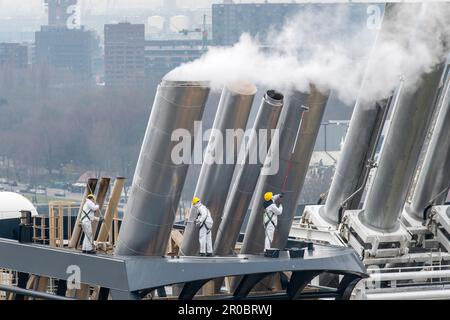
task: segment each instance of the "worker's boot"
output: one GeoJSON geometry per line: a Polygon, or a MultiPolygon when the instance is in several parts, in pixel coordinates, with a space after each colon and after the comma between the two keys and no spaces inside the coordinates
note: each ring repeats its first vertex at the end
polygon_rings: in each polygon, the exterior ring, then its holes
{"type": "Polygon", "coordinates": [[[206,255],[207,257],[211,257],[214,255],[211,253],[207,253],[206,255]]]}
{"type": "Polygon", "coordinates": [[[200,256],[204,257],[205,255],[205,253],[200,253],[200,256]]]}

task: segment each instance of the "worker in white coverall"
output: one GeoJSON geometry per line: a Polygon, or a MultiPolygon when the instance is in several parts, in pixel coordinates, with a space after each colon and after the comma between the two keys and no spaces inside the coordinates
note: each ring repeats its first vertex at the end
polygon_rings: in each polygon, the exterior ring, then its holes
{"type": "Polygon", "coordinates": [[[212,256],[213,249],[212,242],[212,232],[213,220],[211,214],[209,210],[206,206],[201,203],[199,198],[195,197],[192,202],[193,206],[197,209],[198,213],[195,223],[199,228],[200,256],[212,256]]]}
{"type": "Polygon", "coordinates": [[[274,234],[277,224],[278,216],[282,214],[283,208],[282,203],[277,206],[276,202],[284,196],[280,194],[274,196],[272,192],[267,192],[264,196],[264,217],[265,239],[265,250],[270,249],[273,240],[274,234]]]}
{"type": "Polygon", "coordinates": [[[92,221],[101,221],[103,217],[101,216],[96,218],[95,213],[99,209],[99,205],[95,204],[95,199],[94,195],[90,194],[87,198],[83,206],[81,216],[81,223],[84,234],[84,238],[82,246],[83,253],[95,254],[94,245],[94,236],[92,228],[92,221]]]}

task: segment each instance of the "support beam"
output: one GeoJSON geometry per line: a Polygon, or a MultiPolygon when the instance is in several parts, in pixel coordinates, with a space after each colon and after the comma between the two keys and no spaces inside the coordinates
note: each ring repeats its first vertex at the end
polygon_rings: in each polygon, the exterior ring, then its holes
{"type": "Polygon", "coordinates": [[[295,300],[299,297],[306,286],[316,277],[322,273],[322,271],[317,271],[313,270],[315,271],[301,271],[293,272],[292,276],[287,289],[287,293],[291,300],[295,300]]]}
{"type": "Polygon", "coordinates": [[[73,229],[71,238],[69,242],[69,248],[76,248],[78,244],[81,237],[82,230],[81,227],[81,219],[82,209],[88,195],[90,194],[94,194],[97,185],[98,179],[94,178],[90,178],[88,181],[85,191],[84,195],[80,204],[80,208],[79,208],[76,221],[73,229]]]}
{"type": "Polygon", "coordinates": [[[251,290],[261,281],[266,277],[271,275],[271,273],[260,273],[258,274],[253,274],[245,275],[240,282],[235,291],[233,295],[235,299],[239,300],[245,297],[247,297],[251,290]]]}
{"type": "MultiPolygon", "coordinates": [[[[122,191],[124,187],[125,179],[124,177],[117,177],[113,187],[112,192],[108,206],[104,215],[104,220],[102,224],[97,238],[97,242],[105,242],[108,240],[108,236],[112,227],[112,223],[114,216],[115,211],[119,203],[122,191]]],[[[112,242],[112,239],[109,240],[112,242]]]]}
{"type": "Polygon", "coordinates": [[[335,300],[349,300],[353,291],[355,287],[361,279],[361,277],[355,275],[349,274],[343,276],[343,278],[339,284],[338,290],[339,296],[335,298],[337,299],[335,300]]]}
{"type": "Polygon", "coordinates": [[[210,279],[205,279],[203,280],[195,281],[186,283],[183,288],[179,296],[179,300],[192,300],[197,293],[206,283],[210,281],[210,279]]]}

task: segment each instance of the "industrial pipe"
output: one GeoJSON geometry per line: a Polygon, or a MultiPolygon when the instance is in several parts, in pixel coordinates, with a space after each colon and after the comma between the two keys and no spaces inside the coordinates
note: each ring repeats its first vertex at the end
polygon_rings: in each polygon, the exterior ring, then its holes
{"type": "Polygon", "coordinates": [[[422,289],[414,291],[401,292],[379,293],[372,293],[366,294],[367,300],[448,300],[450,297],[450,290],[446,289],[439,288],[436,290],[426,290],[422,289]]]}
{"type": "Polygon", "coordinates": [[[364,103],[358,101],[351,119],[349,129],[346,135],[344,145],[341,152],[326,201],[325,206],[320,210],[320,214],[325,220],[334,225],[339,224],[339,211],[341,206],[344,201],[354,195],[345,209],[357,209],[361,198],[361,194],[354,194],[359,190],[361,191],[370,170],[369,162],[373,157],[375,153],[379,137],[384,125],[386,115],[389,107],[388,100],[383,100],[372,104],[364,103]]]}
{"type": "Polygon", "coordinates": [[[250,254],[258,254],[264,251],[264,245],[265,233],[263,219],[263,197],[264,193],[269,191],[275,193],[273,194],[284,192],[283,206],[287,208],[293,208],[293,202],[297,202],[297,190],[289,189],[284,189],[284,182],[288,174],[293,180],[299,180],[294,170],[290,171],[290,161],[296,161],[296,158],[291,158],[293,151],[296,151],[297,138],[303,114],[307,109],[308,94],[296,91],[288,95],[286,102],[281,113],[279,122],[277,128],[279,131],[279,137],[278,141],[274,140],[271,145],[271,150],[279,149],[279,155],[274,152],[269,154],[266,158],[265,164],[273,164],[278,160],[278,173],[270,175],[260,175],[256,188],[252,205],[250,215],[246,229],[241,253],[250,254]]]}
{"type": "MultiPolygon", "coordinates": [[[[373,84],[369,76],[377,71],[378,64],[373,62],[378,58],[374,55],[381,43],[391,36],[392,32],[391,28],[393,23],[396,21],[395,8],[398,4],[387,4],[383,21],[372,51],[362,84],[345,139],[344,145],[341,152],[326,201],[325,206],[320,209],[320,216],[329,223],[335,225],[339,224],[339,211],[342,203],[362,187],[370,170],[368,167],[368,162],[375,153],[380,133],[383,128],[385,120],[385,115],[389,109],[388,100],[372,101],[367,101],[367,92],[371,92],[373,84]]],[[[358,209],[362,194],[355,196],[345,209],[358,209]]]]}
{"type": "Polygon", "coordinates": [[[370,278],[365,280],[366,282],[377,281],[375,282],[385,281],[389,281],[412,280],[423,280],[435,278],[450,278],[450,270],[436,270],[432,271],[416,271],[408,272],[410,271],[398,272],[380,273],[376,273],[370,274],[370,278]]]}
{"type": "Polygon", "coordinates": [[[115,255],[161,255],[165,254],[180,197],[188,169],[189,163],[175,163],[171,157],[174,147],[178,145],[179,141],[172,141],[172,134],[179,128],[187,134],[191,140],[189,145],[193,148],[194,122],[201,120],[210,89],[208,83],[201,82],[168,81],[164,79],[158,88],[133,180],[129,199],[119,235],[115,255]]]}
{"type": "Polygon", "coordinates": [[[260,158],[257,162],[252,162],[251,156],[258,155],[258,149],[263,147],[269,148],[271,143],[271,131],[276,128],[283,105],[283,95],[273,90],[269,90],[264,96],[254,123],[252,134],[248,142],[248,148],[245,155],[245,161],[242,165],[238,163],[236,180],[231,190],[226,203],[224,212],[214,244],[214,253],[217,255],[228,255],[233,250],[239,236],[240,230],[249,206],[265,159],[260,158]],[[267,138],[264,136],[258,136],[261,130],[267,130],[267,138]],[[266,143],[258,139],[268,139],[266,143]]]}
{"type": "MultiPolygon", "coordinates": [[[[282,215],[278,217],[278,222],[273,241],[272,246],[276,248],[284,248],[287,244],[288,238],[296,212],[299,200],[314,149],[329,96],[329,92],[325,93],[320,92],[312,85],[306,102],[307,112],[303,113],[300,129],[297,139],[290,161],[290,169],[287,169],[285,180],[283,181],[284,188],[283,192],[287,195],[283,199],[283,211],[282,215]]],[[[273,186],[268,184],[269,188],[273,186]]]]}
{"type": "Polygon", "coordinates": [[[16,287],[0,284],[0,291],[10,292],[18,294],[25,296],[41,299],[46,300],[76,300],[74,299],[60,296],[43,292],[16,287]]]}
{"type": "Polygon", "coordinates": [[[424,210],[431,204],[435,205],[440,204],[439,200],[445,200],[450,182],[450,89],[450,78],[448,78],[442,94],[442,97],[438,117],[434,129],[418,179],[412,198],[411,204],[406,206],[406,211],[422,221],[424,210]],[[444,194],[444,198],[439,196],[444,194]]]}
{"type": "Polygon", "coordinates": [[[432,71],[424,75],[418,88],[412,88],[412,85],[405,85],[399,97],[398,104],[393,115],[390,129],[386,138],[386,142],[381,153],[377,171],[369,194],[367,198],[365,209],[361,219],[365,224],[379,230],[388,231],[395,229],[410,186],[429,124],[433,114],[440,81],[443,73],[444,65],[440,64],[432,71]]]}
{"type": "MultiPolygon", "coordinates": [[[[234,83],[224,88],[221,97],[208,144],[194,196],[200,198],[202,202],[210,210],[214,223],[212,230],[212,239],[215,239],[231,183],[240,148],[241,140],[233,137],[232,143],[233,148],[224,148],[231,142],[228,140],[230,131],[235,132],[238,130],[244,131],[248,120],[252,105],[257,89],[253,84],[247,83],[234,83]]],[[[180,249],[180,254],[185,255],[194,255],[198,253],[199,247],[198,229],[194,223],[198,213],[195,208],[191,208],[187,225],[184,233],[182,245],[180,249]]]]}

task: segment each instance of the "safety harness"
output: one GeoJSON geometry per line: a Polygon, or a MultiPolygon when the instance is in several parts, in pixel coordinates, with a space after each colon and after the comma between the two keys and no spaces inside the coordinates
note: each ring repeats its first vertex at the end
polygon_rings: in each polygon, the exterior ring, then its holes
{"type": "Polygon", "coordinates": [[[81,221],[82,221],[87,218],[90,222],[92,222],[90,218],[89,219],[89,214],[90,214],[92,210],[90,210],[87,212],[86,212],[83,210],[82,209],[83,214],[84,214],[81,219],[81,221]]]}
{"type": "Polygon", "coordinates": [[[267,210],[268,207],[273,204],[273,201],[271,200],[264,203],[264,215],[269,219],[265,222],[264,223],[264,227],[267,228],[267,227],[270,223],[275,227],[276,227],[275,222],[273,220],[274,213],[272,212],[271,216],[267,210]]]}
{"type": "Polygon", "coordinates": [[[271,214],[273,215],[269,215],[268,211],[266,209],[265,211],[265,215],[267,216],[268,220],[268,221],[264,223],[265,228],[267,228],[267,226],[271,223],[275,228],[276,226],[273,220],[272,219],[274,215],[274,213],[271,214]]]}
{"type": "MultiPolygon", "coordinates": [[[[200,230],[203,226],[204,227],[207,229],[207,233],[208,235],[211,231],[211,228],[208,228],[206,224],[206,221],[208,217],[209,214],[210,216],[209,210],[206,208],[208,212],[207,216],[206,217],[203,221],[199,228],[200,230]]],[[[198,210],[198,214],[197,219],[200,214],[200,211],[201,210],[197,209],[198,210]]]]}

